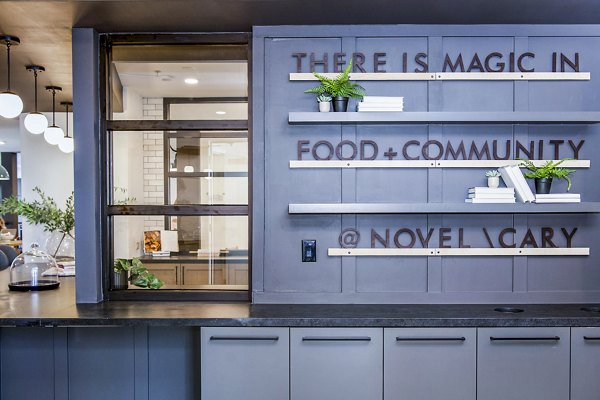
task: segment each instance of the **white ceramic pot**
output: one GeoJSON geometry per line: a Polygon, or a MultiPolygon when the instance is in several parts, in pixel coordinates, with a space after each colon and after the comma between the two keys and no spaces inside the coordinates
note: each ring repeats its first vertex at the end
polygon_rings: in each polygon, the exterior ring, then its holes
{"type": "Polygon", "coordinates": [[[322,112],[330,112],[331,106],[331,102],[319,102],[319,111],[322,112]]]}
{"type": "Polygon", "coordinates": [[[487,180],[487,184],[489,188],[498,188],[499,186],[500,180],[499,182],[499,177],[488,177],[487,180]]]}

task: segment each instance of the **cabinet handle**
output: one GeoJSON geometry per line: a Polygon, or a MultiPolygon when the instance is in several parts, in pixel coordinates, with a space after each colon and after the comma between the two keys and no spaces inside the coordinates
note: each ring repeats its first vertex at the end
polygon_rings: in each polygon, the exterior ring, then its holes
{"type": "Polygon", "coordinates": [[[279,336],[211,336],[209,341],[279,341],[279,336]]]}
{"type": "Polygon", "coordinates": [[[464,337],[396,337],[396,341],[408,341],[423,342],[446,341],[458,341],[463,342],[467,339],[464,337]]]}
{"type": "Polygon", "coordinates": [[[372,337],[364,336],[304,336],[301,341],[337,341],[358,342],[370,342],[372,337]]]}
{"type": "Polygon", "coordinates": [[[560,337],[556,336],[548,337],[494,337],[490,336],[490,341],[559,341],[560,337]]]}
{"type": "Polygon", "coordinates": [[[595,337],[583,336],[583,339],[587,341],[600,341],[600,337],[595,337]]]}

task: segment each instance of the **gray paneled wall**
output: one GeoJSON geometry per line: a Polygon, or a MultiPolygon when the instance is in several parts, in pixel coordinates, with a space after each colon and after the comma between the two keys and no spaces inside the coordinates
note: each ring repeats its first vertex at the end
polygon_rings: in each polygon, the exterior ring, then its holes
{"type": "Polygon", "coordinates": [[[199,328],[187,327],[92,327],[67,328],[0,328],[0,400],[54,399],[59,400],[162,400],[167,399],[190,400],[200,398],[199,328]]]}
{"type": "MultiPolygon", "coordinates": [[[[253,253],[253,298],[256,303],[355,303],[565,302],[600,301],[600,261],[594,245],[600,230],[599,218],[594,214],[526,215],[288,215],[288,203],[393,202],[397,203],[464,202],[468,186],[485,186],[484,168],[386,169],[289,169],[288,162],[297,159],[297,140],[333,142],[371,140],[378,142],[380,153],[393,146],[398,152],[408,140],[463,143],[480,147],[495,140],[502,145],[511,140],[510,158],[517,157],[516,140],[527,146],[533,140],[537,159],[539,142],[543,139],[543,159],[554,159],[554,140],[564,140],[558,157],[574,157],[568,142],[586,140],[577,157],[591,160],[591,169],[579,169],[573,178],[573,192],[582,194],[583,201],[600,201],[600,190],[596,182],[600,154],[595,150],[600,146],[599,125],[546,125],[476,124],[472,125],[330,124],[289,125],[287,119],[291,111],[318,111],[313,95],[302,93],[316,82],[289,81],[289,73],[296,72],[296,60],[291,53],[305,53],[302,72],[309,72],[309,57],[312,52],[318,60],[328,52],[330,73],[333,67],[333,55],[337,52],[366,54],[364,68],[372,73],[375,52],[387,52],[385,68],[388,72],[401,72],[404,52],[408,53],[408,69],[418,68],[412,57],[418,52],[426,53],[430,71],[441,72],[445,54],[464,55],[466,69],[474,52],[482,57],[495,52],[502,53],[506,63],[510,53],[536,52],[536,57],[523,63],[537,72],[550,71],[553,51],[573,57],[578,51],[580,72],[592,72],[590,81],[362,81],[369,95],[405,96],[405,111],[509,112],[514,111],[592,111],[600,109],[600,27],[592,26],[531,27],[527,26],[306,26],[302,27],[260,27],[254,29],[253,58],[253,166],[254,170],[253,253]],[[495,241],[503,228],[517,229],[516,240],[521,241],[529,227],[539,242],[542,227],[554,227],[557,246],[567,246],[559,228],[578,229],[572,247],[590,247],[591,256],[525,257],[328,257],[327,248],[339,247],[338,236],[343,228],[357,228],[363,236],[359,247],[370,247],[370,229],[394,232],[400,228],[436,229],[430,248],[438,245],[437,228],[452,228],[451,247],[458,247],[457,228],[464,228],[464,241],[473,247],[489,247],[481,229],[485,227],[495,241]],[[301,239],[317,239],[317,263],[301,263],[301,239]]],[[[564,191],[565,182],[556,182],[555,191],[564,191]]],[[[499,146],[499,156],[504,156],[505,147],[499,146]]],[[[411,147],[411,151],[419,155],[420,147],[411,147]]],[[[518,156],[527,157],[520,149],[518,156]]],[[[313,159],[309,152],[304,159],[313,159]]]]}

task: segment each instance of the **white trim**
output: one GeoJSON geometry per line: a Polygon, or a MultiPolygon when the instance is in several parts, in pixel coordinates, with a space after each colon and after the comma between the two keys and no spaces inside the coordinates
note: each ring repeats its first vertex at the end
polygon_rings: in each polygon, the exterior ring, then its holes
{"type": "Polygon", "coordinates": [[[588,256],[590,253],[590,248],[584,248],[412,248],[408,249],[388,248],[328,248],[328,256],[431,256],[441,257],[448,256],[588,256]]]}
{"type": "MultiPolygon", "coordinates": [[[[419,81],[442,80],[468,80],[472,81],[493,80],[525,81],[532,80],[591,80],[591,72],[436,72],[414,73],[388,72],[386,73],[349,73],[349,79],[355,81],[419,81]]],[[[318,79],[311,73],[289,73],[289,81],[318,81],[318,79]]],[[[339,75],[339,73],[322,73],[322,75],[332,79],[339,75]]]]}
{"type": "MultiPolygon", "coordinates": [[[[300,168],[497,168],[508,165],[518,165],[522,162],[519,160],[344,160],[289,160],[289,168],[293,169],[300,168]]],[[[590,168],[591,164],[591,160],[567,160],[560,165],[566,168],[590,168]]],[[[532,160],[536,166],[540,166],[550,160],[532,160]]],[[[558,160],[551,160],[556,162],[558,160]]]]}
{"type": "Polygon", "coordinates": [[[289,160],[289,168],[436,168],[436,160],[348,160],[344,161],[338,160],[289,160]]]}
{"type": "Polygon", "coordinates": [[[431,248],[412,248],[408,249],[390,248],[328,248],[328,256],[435,256],[435,249],[431,248]]]}
{"type": "MultiPolygon", "coordinates": [[[[516,165],[518,166],[523,162],[519,160],[437,160],[436,167],[443,168],[496,168],[508,165],[516,165]]],[[[590,160],[566,160],[559,166],[567,168],[590,168],[591,162],[590,160]]],[[[560,160],[531,160],[533,164],[539,167],[549,161],[557,162],[560,160]]]]}
{"type": "Polygon", "coordinates": [[[505,72],[495,72],[473,73],[465,72],[439,73],[436,73],[436,80],[515,80],[513,81],[528,80],[590,80],[591,76],[590,72],[505,72]]]}

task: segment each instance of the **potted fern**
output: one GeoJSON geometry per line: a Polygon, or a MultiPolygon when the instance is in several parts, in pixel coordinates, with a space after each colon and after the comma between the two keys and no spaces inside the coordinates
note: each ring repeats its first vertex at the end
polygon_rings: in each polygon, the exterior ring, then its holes
{"type": "Polygon", "coordinates": [[[111,285],[113,290],[118,290],[127,289],[129,281],[132,284],[141,288],[156,289],[160,289],[164,284],[164,282],[151,273],[143,264],[139,258],[127,259],[117,258],[115,261],[111,277],[112,279],[111,285]]]}
{"type": "Polygon", "coordinates": [[[549,160],[538,168],[531,160],[522,160],[522,165],[530,171],[523,174],[528,179],[535,179],[536,194],[549,194],[553,178],[566,180],[568,182],[567,191],[570,190],[572,183],[569,175],[575,172],[575,170],[562,168],[558,166],[568,159],[561,159],[563,160],[555,161],[549,160]]]}
{"type": "Polygon", "coordinates": [[[361,99],[366,94],[364,88],[358,84],[350,82],[349,76],[352,66],[352,61],[350,61],[344,71],[332,79],[313,71],[314,76],[318,78],[320,82],[320,85],[305,91],[305,93],[313,93],[318,95],[327,94],[333,98],[333,106],[334,112],[346,112],[347,110],[349,98],[361,99]]]}

